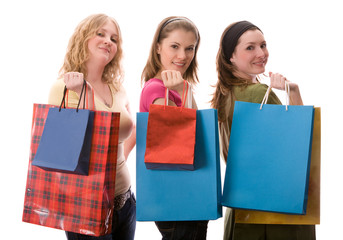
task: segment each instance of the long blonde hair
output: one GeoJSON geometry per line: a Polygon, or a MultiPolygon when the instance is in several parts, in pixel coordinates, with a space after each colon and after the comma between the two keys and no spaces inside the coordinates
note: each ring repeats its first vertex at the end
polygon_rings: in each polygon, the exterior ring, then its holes
{"type": "Polygon", "coordinates": [[[107,21],[111,21],[117,28],[118,32],[117,49],[116,55],[114,57],[111,62],[106,65],[103,73],[102,80],[107,83],[113,83],[116,87],[120,85],[123,74],[123,70],[121,64],[122,59],[123,55],[122,48],[122,37],[119,26],[115,19],[108,16],[104,14],[95,14],[89,16],[83,20],[79,23],[70,39],[62,68],[60,70],[60,77],[67,72],[82,72],[87,80],[87,71],[85,63],[89,58],[89,54],[88,43],[89,39],[95,36],[97,32],[107,21]]]}
{"type": "Polygon", "coordinates": [[[192,31],[196,37],[197,42],[194,53],[194,57],[185,73],[184,72],[183,78],[191,83],[195,83],[199,82],[197,73],[197,69],[198,65],[196,57],[200,42],[200,36],[198,30],[194,24],[188,18],[182,17],[176,17],[175,16],[166,18],[159,24],[155,33],[147,62],[142,73],[141,79],[142,83],[143,83],[156,76],[156,75],[160,70],[162,66],[159,56],[157,52],[157,44],[161,42],[164,39],[168,37],[169,33],[177,29],[182,29],[186,31],[192,31]]]}

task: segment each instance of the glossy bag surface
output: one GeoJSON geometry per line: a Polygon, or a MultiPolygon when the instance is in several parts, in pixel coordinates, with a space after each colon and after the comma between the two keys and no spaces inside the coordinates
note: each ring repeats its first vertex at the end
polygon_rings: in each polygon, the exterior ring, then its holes
{"type": "Polygon", "coordinates": [[[40,104],[34,104],[32,124],[30,153],[23,214],[22,220],[26,222],[82,234],[97,236],[104,235],[110,233],[112,228],[112,221],[115,187],[116,167],[120,114],[116,113],[98,111],[94,111],[94,118],[92,134],[92,141],[90,155],[90,163],[88,176],[65,173],[60,172],[48,171],[32,165],[41,137],[50,105],[40,104]]]}

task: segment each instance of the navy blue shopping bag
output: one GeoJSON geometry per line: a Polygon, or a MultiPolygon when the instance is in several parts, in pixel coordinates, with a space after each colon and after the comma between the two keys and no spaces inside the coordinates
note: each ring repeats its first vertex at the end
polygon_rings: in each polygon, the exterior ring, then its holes
{"type": "MultiPolygon", "coordinates": [[[[67,92],[66,87],[64,91],[64,96],[60,107],[50,106],[44,128],[36,154],[32,163],[32,165],[40,167],[46,170],[58,171],[83,175],[88,175],[93,125],[94,116],[94,112],[86,109],[79,109],[79,106],[75,109],[62,108],[67,92]]],[[[80,99],[85,88],[86,88],[84,83],[81,94],[80,99]]]]}
{"type": "Polygon", "coordinates": [[[309,177],[314,110],[313,106],[288,106],[287,110],[285,106],[268,104],[260,108],[260,104],[236,101],[235,105],[231,130],[223,195],[223,205],[235,208],[297,214],[306,214],[306,209],[309,177]]]}

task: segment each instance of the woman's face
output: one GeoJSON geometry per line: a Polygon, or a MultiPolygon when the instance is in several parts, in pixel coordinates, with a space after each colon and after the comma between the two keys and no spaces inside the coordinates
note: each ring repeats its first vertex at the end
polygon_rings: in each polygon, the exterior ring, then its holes
{"type": "Polygon", "coordinates": [[[179,71],[182,75],[185,73],[194,57],[196,44],[197,44],[197,39],[194,33],[190,31],[186,31],[182,29],[176,29],[169,33],[167,38],[163,39],[160,43],[157,44],[157,52],[160,57],[161,65],[162,63],[162,69],[159,71],[170,70],[175,70],[179,71]]]}
{"type": "Polygon", "coordinates": [[[117,42],[119,37],[118,32],[118,30],[116,26],[113,22],[109,21],[108,21],[97,31],[95,36],[89,39],[88,43],[88,47],[90,55],[90,60],[95,60],[100,63],[104,64],[105,67],[114,57],[117,51],[117,42]]]}
{"type": "Polygon", "coordinates": [[[238,43],[230,60],[233,65],[237,67],[238,73],[247,74],[254,77],[258,74],[265,72],[265,68],[268,58],[269,54],[266,46],[266,42],[262,33],[258,30],[248,30],[239,38],[238,43]]]}

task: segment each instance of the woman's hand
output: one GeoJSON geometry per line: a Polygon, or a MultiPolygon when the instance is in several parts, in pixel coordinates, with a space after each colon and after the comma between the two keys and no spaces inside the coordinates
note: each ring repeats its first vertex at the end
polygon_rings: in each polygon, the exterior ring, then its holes
{"type": "Polygon", "coordinates": [[[184,80],[180,72],[175,70],[164,70],[166,71],[162,71],[161,75],[163,83],[164,83],[165,87],[166,87],[169,89],[179,92],[180,96],[181,96],[183,90],[184,80]]]}
{"type": "Polygon", "coordinates": [[[84,78],[83,73],[75,72],[68,72],[64,74],[64,82],[68,90],[71,90],[75,92],[80,96],[82,89],[84,78]]]}
{"type": "Polygon", "coordinates": [[[271,87],[280,90],[285,90],[285,83],[286,81],[289,85],[290,93],[290,104],[293,105],[303,105],[302,99],[301,97],[299,88],[297,84],[289,81],[287,78],[282,75],[278,73],[275,73],[269,72],[270,82],[271,87]]]}
{"type": "Polygon", "coordinates": [[[271,87],[280,90],[285,90],[285,82],[290,82],[284,76],[278,73],[275,73],[269,72],[270,82],[271,87]]]}
{"type": "MultiPolygon", "coordinates": [[[[68,72],[64,74],[64,82],[68,90],[74,91],[79,97],[81,93],[84,81],[84,77],[83,73],[75,72],[68,72]]],[[[88,82],[86,82],[87,86],[87,89],[88,97],[86,100],[86,106],[83,97],[80,102],[80,106],[85,106],[91,109],[95,110],[95,104],[93,96],[94,94],[93,90],[88,82]]]]}

